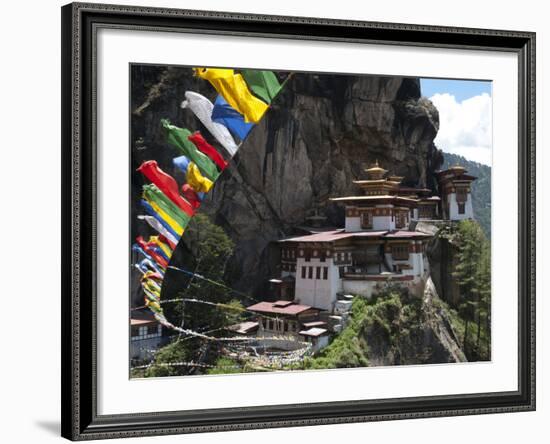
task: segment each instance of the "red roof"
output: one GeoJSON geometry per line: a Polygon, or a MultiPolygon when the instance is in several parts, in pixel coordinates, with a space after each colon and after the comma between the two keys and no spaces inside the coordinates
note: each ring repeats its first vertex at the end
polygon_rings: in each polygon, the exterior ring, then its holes
{"type": "Polygon", "coordinates": [[[350,232],[345,232],[344,229],[334,230],[336,231],[318,233],[292,238],[284,239],[280,242],[330,242],[339,240],[351,237],[379,237],[388,232],[386,231],[372,231],[350,232]]]}
{"type": "Polygon", "coordinates": [[[347,232],[340,230],[326,233],[320,233],[309,235],[286,239],[285,239],[280,242],[330,242],[353,237],[399,238],[431,237],[431,235],[415,231],[398,230],[396,231],[369,231],[347,232]]]}
{"type": "Polygon", "coordinates": [[[248,310],[257,312],[266,313],[270,313],[292,315],[297,315],[312,308],[311,306],[299,304],[292,302],[290,304],[283,307],[277,306],[276,303],[270,302],[260,302],[251,306],[247,307],[248,310]]]}
{"type": "Polygon", "coordinates": [[[158,322],[152,313],[147,310],[136,310],[132,311],[130,320],[132,326],[145,325],[153,324],[158,322]]]}

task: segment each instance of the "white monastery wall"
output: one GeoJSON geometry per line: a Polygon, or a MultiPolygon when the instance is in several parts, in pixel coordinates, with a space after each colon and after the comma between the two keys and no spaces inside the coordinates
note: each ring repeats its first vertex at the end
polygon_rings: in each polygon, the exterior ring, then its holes
{"type": "Polygon", "coordinates": [[[302,304],[331,311],[333,303],[336,299],[336,292],[340,290],[340,280],[338,274],[338,268],[333,263],[332,259],[328,258],[323,262],[318,259],[312,258],[308,262],[303,258],[297,258],[297,265],[295,295],[295,300],[302,304]],[[327,279],[323,279],[323,267],[327,267],[327,279]],[[302,278],[302,267],[306,267],[306,271],[305,278],[302,278]],[[317,278],[317,267],[321,267],[320,278],[317,278]],[[312,278],[309,278],[309,267],[313,267],[312,274],[312,278]]]}
{"type": "Polygon", "coordinates": [[[395,228],[395,219],[394,217],[393,221],[391,216],[373,216],[373,228],[371,228],[375,231],[394,230],[395,228]]]}
{"type": "Polygon", "coordinates": [[[467,200],[465,204],[465,209],[464,214],[459,214],[458,208],[458,204],[456,200],[456,193],[451,193],[448,195],[449,209],[449,220],[458,220],[473,219],[474,217],[473,209],[472,204],[471,194],[468,194],[467,200]]]}
{"type": "Polygon", "coordinates": [[[361,225],[360,217],[346,217],[345,220],[345,231],[353,232],[360,231],[362,230],[361,225]]]}

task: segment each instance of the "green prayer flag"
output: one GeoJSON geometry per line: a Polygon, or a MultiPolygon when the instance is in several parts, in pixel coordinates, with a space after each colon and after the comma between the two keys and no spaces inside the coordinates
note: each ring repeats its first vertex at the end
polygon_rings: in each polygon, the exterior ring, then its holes
{"type": "Polygon", "coordinates": [[[262,99],[268,104],[271,104],[271,102],[279,92],[281,90],[281,86],[277,78],[274,73],[270,71],[254,70],[242,70],[242,74],[246,82],[253,93],[262,99]]]}
{"type": "Polygon", "coordinates": [[[213,181],[215,181],[219,175],[216,165],[211,161],[209,157],[200,151],[188,138],[192,134],[189,130],[172,125],[167,119],[163,119],[160,121],[167,133],[167,141],[181,151],[181,153],[187,157],[195,163],[199,169],[202,175],[213,181]]]}
{"type": "Polygon", "coordinates": [[[143,185],[143,194],[146,199],[151,201],[156,204],[173,219],[184,229],[190,220],[190,216],[183,211],[175,204],[154,184],[143,185]]]}

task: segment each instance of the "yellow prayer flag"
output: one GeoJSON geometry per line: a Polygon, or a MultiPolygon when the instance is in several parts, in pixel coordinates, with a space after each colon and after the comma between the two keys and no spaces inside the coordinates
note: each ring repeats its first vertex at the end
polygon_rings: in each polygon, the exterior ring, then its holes
{"type": "Polygon", "coordinates": [[[197,192],[209,192],[214,183],[207,178],[203,176],[197,166],[192,162],[188,166],[186,177],[186,182],[197,192]]]}
{"type": "Polygon", "coordinates": [[[169,246],[162,242],[159,238],[159,236],[149,236],[149,241],[154,243],[161,248],[161,249],[167,257],[171,257],[172,253],[172,251],[169,246]]]}
{"type": "Polygon", "coordinates": [[[153,201],[144,196],[143,197],[161,218],[171,227],[174,232],[180,236],[182,235],[184,230],[182,226],[169,215],[153,201]]]}
{"type": "Polygon", "coordinates": [[[244,116],[245,122],[249,122],[258,123],[268,108],[268,105],[253,95],[250,91],[244,79],[241,74],[235,74],[234,70],[230,69],[193,68],[198,76],[209,81],[220,95],[222,95],[226,102],[237,111],[244,116]]]}

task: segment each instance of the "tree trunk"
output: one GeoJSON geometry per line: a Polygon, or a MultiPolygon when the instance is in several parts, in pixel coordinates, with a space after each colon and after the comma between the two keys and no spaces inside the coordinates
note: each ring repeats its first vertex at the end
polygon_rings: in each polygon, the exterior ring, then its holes
{"type": "Polygon", "coordinates": [[[469,326],[469,321],[470,320],[466,319],[465,324],[465,328],[463,342],[463,350],[464,354],[468,357],[467,350],[468,328],[469,326]]]}
{"type": "Polygon", "coordinates": [[[477,334],[476,341],[476,351],[478,360],[481,354],[480,349],[481,326],[481,316],[478,310],[477,323],[477,331],[476,336],[477,334]]]}

